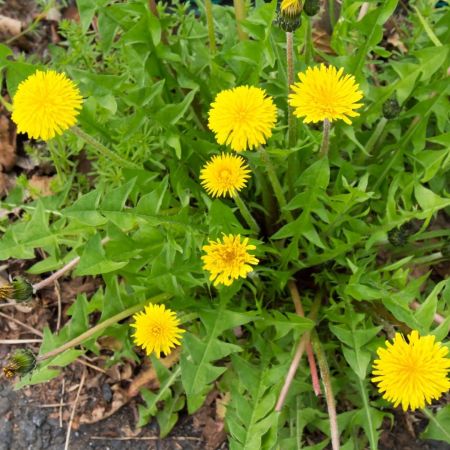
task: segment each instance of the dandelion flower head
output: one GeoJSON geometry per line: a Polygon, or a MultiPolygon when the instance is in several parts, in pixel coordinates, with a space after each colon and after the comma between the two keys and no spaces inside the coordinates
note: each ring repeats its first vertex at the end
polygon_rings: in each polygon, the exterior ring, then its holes
{"type": "Polygon", "coordinates": [[[238,152],[246,150],[247,148],[252,149],[260,145],[265,144],[267,139],[272,135],[272,130],[276,122],[277,112],[276,108],[271,97],[266,96],[266,92],[262,89],[252,86],[242,86],[231,89],[221,91],[216,97],[209,112],[209,127],[215,134],[217,142],[222,145],[225,144],[230,146],[234,150],[238,152]]]}
{"type": "Polygon", "coordinates": [[[202,258],[204,264],[203,268],[210,272],[210,280],[214,281],[214,285],[223,284],[227,286],[231,285],[234,280],[240,277],[245,278],[249,272],[253,270],[252,265],[258,264],[258,259],[247,251],[256,249],[256,246],[248,244],[248,238],[241,239],[240,235],[234,235],[230,234],[222,236],[224,240],[210,241],[208,245],[203,246],[203,250],[207,253],[202,258]]]}
{"type": "Polygon", "coordinates": [[[247,180],[250,176],[250,171],[243,158],[235,155],[222,153],[223,154],[213,156],[211,160],[205,164],[201,171],[200,177],[201,183],[209,195],[216,197],[222,196],[224,197],[228,195],[232,197],[236,195],[240,190],[246,186],[247,180]]]}
{"type": "Polygon", "coordinates": [[[363,95],[359,89],[359,85],[356,83],[353,75],[344,75],[342,68],[338,70],[335,67],[322,64],[320,66],[310,67],[304,72],[298,74],[300,81],[291,85],[292,92],[289,96],[289,103],[294,109],[294,114],[298,117],[304,117],[303,121],[306,123],[323,121],[327,118],[330,122],[341,119],[347,124],[351,124],[349,117],[355,117],[359,115],[355,110],[363,105],[357,102],[362,99],[363,95]]]}
{"type": "Polygon", "coordinates": [[[280,8],[283,14],[285,14],[291,17],[296,16],[300,14],[302,10],[302,4],[300,0],[282,0],[280,8]]]}
{"type": "Polygon", "coordinates": [[[130,326],[136,329],[133,336],[135,344],[143,348],[149,356],[153,351],[158,359],[162,351],[166,355],[170,354],[172,350],[175,346],[180,344],[181,335],[185,330],[179,328],[179,320],[174,312],[167,308],[162,304],[154,304],[150,303],[143,311],[137,313],[133,316],[135,323],[130,326]]]}
{"type": "Polygon", "coordinates": [[[27,133],[30,138],[48,140],[68,129],[75,124],[82,102],[82,98],[78,87],[64,74],[49,70],[45,72],[38,70],[22,82],[19,85],[13,100],[12,120],[16,123],[18,132],[27,133]]]}
{"type": "Polygon", "coordinates": [[[450,380],[447,375],[450,369],[450,360],[447,356],[448,348],[435,341],[435,337],[431,335],[420,337],[418,331],[414,330],[408,336],[408,343],[400,333],[396,333],[393,343],[386,341],[386,348],[379,348],[377,351],[379,359],[375,360],[373,366],[373,382],[378,384],[378,389],[385,399],[393,403],[395,407],[401,404],[404,411],[408,409],[414,410],[418,408],[423,408],[433,400],[438,398],[450,389],[450,380]]]}

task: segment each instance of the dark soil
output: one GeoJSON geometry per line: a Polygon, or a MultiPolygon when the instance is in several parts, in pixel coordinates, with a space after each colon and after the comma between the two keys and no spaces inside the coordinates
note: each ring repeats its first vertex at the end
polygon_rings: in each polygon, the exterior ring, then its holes
{"type": "MultiPolygon", "coordinates": [[[[40,389],[35,387],[28,391],[31,396],[27,396],[26,391],[14,391],[9,383],[3,382],[0,386],[0,450],[60,450],[64,448],[67,430],[67,424],[63,422],[61,427],[59,417],[59,407],[45,404],[35,398],[40,389]]],[[[193,427],[192,420],[187,417],[181,419],[169,437],[159,440],[157,426],[153,423],[143,428],[133,436],[135,423],[135,408],[131,405],[127,405],[109,418],[92,425],[83,425],[77,430],[72,431],[70,439],[70,450],[98,449],[169,450],[193,450],[204,449],[205,445],[198,433],[193,427]]]]}

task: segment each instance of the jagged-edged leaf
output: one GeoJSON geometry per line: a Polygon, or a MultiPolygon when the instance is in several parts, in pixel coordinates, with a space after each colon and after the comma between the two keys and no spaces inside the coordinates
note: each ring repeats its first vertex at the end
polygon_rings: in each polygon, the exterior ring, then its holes
{"type": "Polygon", "coordinates": [[[232,358],[233,367],[236,372],[237,377],[236,384],[232,387],[231,400],[226,415],[226,422],[231,435],[230,440],[230,450],[249,450],[262,448],[262,438],[269,430],[274,422],[276,422],[276,415],[274,408],[277,396],[273,385],[270,379],[270,369],[267,367],[255,366],[234,354],[232,358]]]}
{"type": "Polygon", "coordinates": [[[429,424],[425,430],[422,434],[421,437],[425,439],[433,439],[442,441],[446,442],[450,444],[450,405],[446,405],[435,414],[435,415],[427,411],[427,415],[430,420],[429,424]]]}
{"type": "Polygon", "coordinates": [[[183,347],[181,359],[182,375],[182,380],[184,388],[186,392],[188,403],[188,410],[190,414],[200,408],[207,394],[212,387],[211,383],[217,379],[227,368],[213,365],[214,362],[242,349],[238,346],[221,341],[213,336],[209,335],[202,340],[190,333],[185,333],[183,337],[183,347]]]}
{"type": "Polygon", "coordinates": [[[106,257],[105,251],[101,242],[100,234],[94,234],[85,245],[83,253],[80,258],[80,262],[75,271],[75,275],[79,276],[86,275],[95,275],[108,273],[119,269],[125,266],[128,262],[124,261],[120,262],[112,261],[106,257]]]}
{"type": "Polygon", "coordinates": [[[101,196],[101,192],[98,190],[94,190],[78,198],[70,207],[66,208],[61,211],[64,216],[77,219],[81,223],[91,226],[97,226],[105,224],[107,220],[98,210],[101,196]]]}

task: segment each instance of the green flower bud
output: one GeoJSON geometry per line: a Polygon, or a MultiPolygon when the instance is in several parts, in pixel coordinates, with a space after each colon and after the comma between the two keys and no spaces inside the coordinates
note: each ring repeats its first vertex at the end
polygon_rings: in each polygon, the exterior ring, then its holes
{"type": "Polygon", "coordinates": [[[32,351],[28,349],[18,349],[9,356],[8,361],[6,365],[3,369],[3,373],[7,379],[11,379],[17,375],[22,376],[30,372],[35,368],[36,364],[36,358],[32,351]]]}
{"type": "Polygon", "coordinates": [[[296,15],[292,16],[287,14],[285,14],[281,11],[279,11],[277,16],[276,23],[283,31],[288,32],[293,32],[297,30],[301,25],[301,15],[296,15]]]}
{"type": "Polygon", "coordinates": [[[386,101],[383,104],[382,108],[383,116],[387,119],[393,119],[397,117],[402,109],[394,94],[394,96],[390,98],[386,101]]]}
{"type": "Polygon", "coordinates": [[[21,277],[17,277],[13,279],[11,284],[13,289],[13,293],[11,298],[19,302],[26,301],[30,299],[33,293],[33,287],[25,278],[21,277]]]}
{"type": "Polygon", "coordinates": [[[392,245],[396,247],[401,247],[405,246],[408,242],[408,239],[409,235],[403,230],[401,228],[395,228],[389,231],[388,234],[388,239],[391,244],[392,245]]]}
{"type": "Polygon", "coordinates": [[[305,0],[305,1],[303,8],[304,13],[309,16],[313,16],[315,15],[319,12],[320,8],[320,1],[318,0],[305,0]]]}
{"type": "Polygon", "coordinates": [[[33,288],[31,284],[24,278],[19,276],[13,279],[13,281],[4,285],[0,286],[0,300],[4,300],[11,299],[15,300],[19,302],[29,300],[33,293],[33,288]]]}

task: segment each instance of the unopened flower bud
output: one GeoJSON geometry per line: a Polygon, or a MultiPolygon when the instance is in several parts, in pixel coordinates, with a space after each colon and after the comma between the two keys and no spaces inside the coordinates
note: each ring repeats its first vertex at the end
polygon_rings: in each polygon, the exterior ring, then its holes
{"type": "Polygon", "coordinates": [[[401,247],[405,246],[408,242],[408,239],[409,235],[403,230],[401,228],[395,228],[389,231],[388,234],[388,239],[391,244],[395,247],[401,247]]]}
{"type": "Polygon", "coordinates": [[[0,300],[4,300],[11,299],[21,302],[25,301],[30,299],[33,293],[33,288],[31,284],[24,278],[19,276],[19,277],[14,278],[12,282],[0,286],[0,300]]]}
{"type": "Polygon", "coordinates": [[[383,103],[382,109],[383,115],[386,119],[393,119],[397,117],[402,109],[394,95],[383,103]]]}
{"type": "Polygon", "coordinates": [[[282,15],[282,14],[283,13],[279,12],[276,20],[276,24],[284,31],[287,32],[293,32],[300,28],[301,24],[301,15],[292,17],[282,15]]]}
{"type": "Polygon", "coordinates": [[[319,12],[320,8],[320,1],[318,0],[305,0],[303,8],[303,10],[307,16],[313,16],[315,15],[319,12]]]}
{"type": "Polygon", "coordinates": [[[301,25],[301,18],[302,4],[301,0],[282,0],[277,16],[276,22],[284,32],[293,32],[298,29],[301,25]]]}
{"type": "Polygon", "coordinates": [[[35,368],[36,364],[36,358],[32,351],[28,349],[17,349],[9,356],[7,364],[3,368],[3,373],[7,379],[12,379],[17,375],[22,376],[30,372],[35,368]]]}
{"type": "Polygon", "coordinates": [[[33,293],[33,287],[29,281],[22,277],[15,277],[12,282],[13,290],[13,294],[12,298],[19,302],[26,301],[30,299],[33,293]]]}

